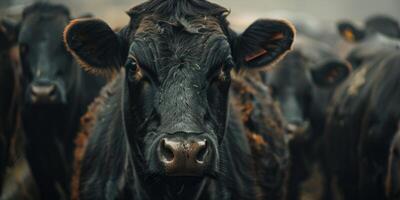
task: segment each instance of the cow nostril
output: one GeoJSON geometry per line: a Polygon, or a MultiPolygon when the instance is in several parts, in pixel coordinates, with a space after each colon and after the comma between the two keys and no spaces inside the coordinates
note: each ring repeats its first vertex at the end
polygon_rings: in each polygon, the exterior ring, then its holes
{"type": "Polygon", "coordinates": [[[161,139],[160,147],[160,151],[162,158],[164,162],[172,162],[174,159],[174,155],[173,150],[171,146],[167,144],[166,143],[165,139],[163,139],[162,141],[161,139]]]}
{"type": "Polygon", "coordinates": [[[205,140],[198,142],[198,147],[199,149],[196,156],[196,162],[200,164],[203,164],[207,156],[208,152],[208,144],[206,140],[205,140]]]}

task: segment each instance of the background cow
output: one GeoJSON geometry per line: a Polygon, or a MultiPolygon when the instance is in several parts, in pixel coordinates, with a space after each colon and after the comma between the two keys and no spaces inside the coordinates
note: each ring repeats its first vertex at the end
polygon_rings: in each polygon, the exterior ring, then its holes
{"type": "Polygon", "coordinates": [[[0,195],[3,181],[10,155],[11,143],[12,138],[20,130],[18,125],[19,121],[19,103],[20,77],[20,71],[18,63],[18,53],[15,48],[16,42],[16,34],[14,33],[15,25],[7,21],[1,20],[0,23],[0,195]]]}
{"type": "Polygon", "coordinates": [[[271,89],[274,100],[278,102],[284,117],[288,124],[287,126],[292,138],[290,142],[291,156],[291,169],[290,182],[288,196],[289,199],[296,199],[300,198],[301,183],[305,181],[313,171],[319,169],[314,167],[315,163],[321,155],[320,141],[324,128],[326,111],[329,106],[330,100],[335,87],[345,80],[350,73],[351,67],[348,63],[340,59],[333,53],[333,49],[327,44],[315,40],[303,35],[297,35],[293,50],[278,64],[276,68],[267,72],[263,72],[265,82],[271,89]]]}
{"type": "Polygon", "coordinates": [[[86,111],[86,107],[97,94],[104,80],[86,74],[75,62],[72,57],[67,51],[62,41],[62,35],[64,28],[71,19],[69,11],[65,6],[46,3],[36,3],[24,9],[19,28],[18,40],[21,60],[23,68],[24,92],[23,123],[27,139],[26,154],[29,164],[39,188],[42,199],[53,199],[68,198],[70,178],[72,166],[73,141],[79,126],[79,117],[86,111]]]}
{"type": "MultiPolygon", "coordinates": [[[[114,33],[108,25],[99,20],[79,20],[71,22],[64,32],[64,40],[71,52],[86,69],[99,73],[111,73],[125,64],[115,84],[103,106],[103,110],[96,115],[97,121],[90,136],[80,170],[80,199],[250,199],[263,198],[263,194],[282,184],[280,173],[263,169],[282,169],[278,155],[272,153],[270,158],[261,158],[258,167],[261,174],[257,174],[258,182],[253,175],[255,166],[251,157],[252,153],[238,112],[229,100],[229,94],[232,70],[260,69],[281,57],[291,48],[295,30],[285,21],[259,20],[254,23],[240,36],[231,31],[226,20],[227,10],[215,4],[204,1],[170,1],[152,0],[135,7],[128,12],[132,21],[118,33],[114,33]],[[276,186],[267,183],[279,183],[276,186]]],[[[272,149],[281,146],[283,137],[276,143],[265,131],[258,136],[261,140],[269,141],[272,149]]],[[[264,112],[260,105],[260,109],[254,110],[256,117],[258,112],[264,112]]],[[[271,198],[281,198],[284,196],[271,194],[271,198]]],[[[265,130],[253,123],[255,130],[265,130]]]]}
{"type": "Polygon", "coordinates": [[[1,19],[0,22],[0,155],[0,199],[5,200],[17,199],[26,200],[31,200],[37,198],[35,187],[31,174],[24,155],[24,143],[23,132],[21,122],[21,106],[22,100],[21,95],[22,85],[21,66],[19,61],[19,57],[17,43],[17,24],[7,19],[1,19]]]}
{"type": "Polygon", "coordinates": [[[357,69],[347,81],[339,87],[334,96],[334,104],[328,119],[325,137],[326,159],[326,165],[329,177],[336,181],[338,186],[346,199],[386,199],[385,192],[385,180],[387,172],[390,146],[397,129],[397,123],[400,118],[400,112],[398,104],[400,100],[400,73],[399,66],[400,62],[399,41],[387,38],[379,33],[374,36],[363,40],[354,48],[350,54],[354,64],[357,69]]]}

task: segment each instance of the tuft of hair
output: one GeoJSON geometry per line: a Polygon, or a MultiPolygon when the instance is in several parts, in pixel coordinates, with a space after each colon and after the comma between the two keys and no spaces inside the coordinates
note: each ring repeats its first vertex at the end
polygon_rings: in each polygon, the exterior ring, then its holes
{"type": "Polygon", "coordinates": [[[22,15],[24,20],[28,15],[29,15],[33,13],[61,13],[67,16],[70,16],[70,12],[68,8],[66,6],[59,4],[55,4],[47,2],[37,2],[29,6],[24,9],[22,15]]]}
{"type": "Polygon", "coordinates": [[[226,18],[230,12],[229,10],[217,4],[209,2],[205,0],[150,0],[146,2],[132,8],[127,12],[131,19],[130,25],[134,27],[141,21],[143,16],[148,15],[153,15],[157,16],[161,18],[167,18],[171,20],[181,21],[178,19],[188,17],[207,16],[211,16],[216,18],[224,25],[228,26],[229,24],[226,18]]]}

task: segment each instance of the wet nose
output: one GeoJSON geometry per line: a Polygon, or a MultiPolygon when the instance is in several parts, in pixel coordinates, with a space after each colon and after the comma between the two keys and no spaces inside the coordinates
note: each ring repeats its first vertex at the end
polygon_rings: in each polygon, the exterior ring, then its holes
{"type": "Polygon", "coordinates": [[[209,165],[210,163],[211,152],[210,151],[209,142],[205,139],[196,138],[186,139],[175,137],[177,138],[164,138],[160,140],[158,151],[160,161],[164,167],[167,175],[174,176],[200,176],[209,165]]]}
{"type": "Polygon", "coordinates": [[[42,84],[34,83],[36,84],[32,84],[30,88],[30,98],[31,102],[35,104],[38,103],[56,103],[59,99],[59,97],[56,85],[51,83],[40,83],[42,84]]]}

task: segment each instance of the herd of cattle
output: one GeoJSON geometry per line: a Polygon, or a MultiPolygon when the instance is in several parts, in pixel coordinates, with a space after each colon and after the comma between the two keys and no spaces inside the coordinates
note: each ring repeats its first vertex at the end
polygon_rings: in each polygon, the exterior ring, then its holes
{"type": "Polygon", "coordinates": [[[5,18],[0,21],[0,200],[47,200],[112,200],[116,199],[197,200],[320,199],[369,200],[400,199],[400,27],[398,21],[386,16],[371,16],[361,25],[349,21],[337,23],[337,34],[321,29],[318,33],[307,31],[307,21],[295,19],[293,24],[284,20],[261,19],[254,22],[243,33],[237,33],[230,28],[227,20],[228,10],[216,4],[201,0],[150,0],[129,10],[130,23],[115,31],[103,21],[88,16],[73,18],[66,6],[47,3],[36,3],[25,8],[18,23],[5,18]],[[307,198],[304,192],[306,182],[319,179],[309,190],[321,190],[319,194],[307,198]],[[332,34],[337,37],[319,37],[332,34]]]}

